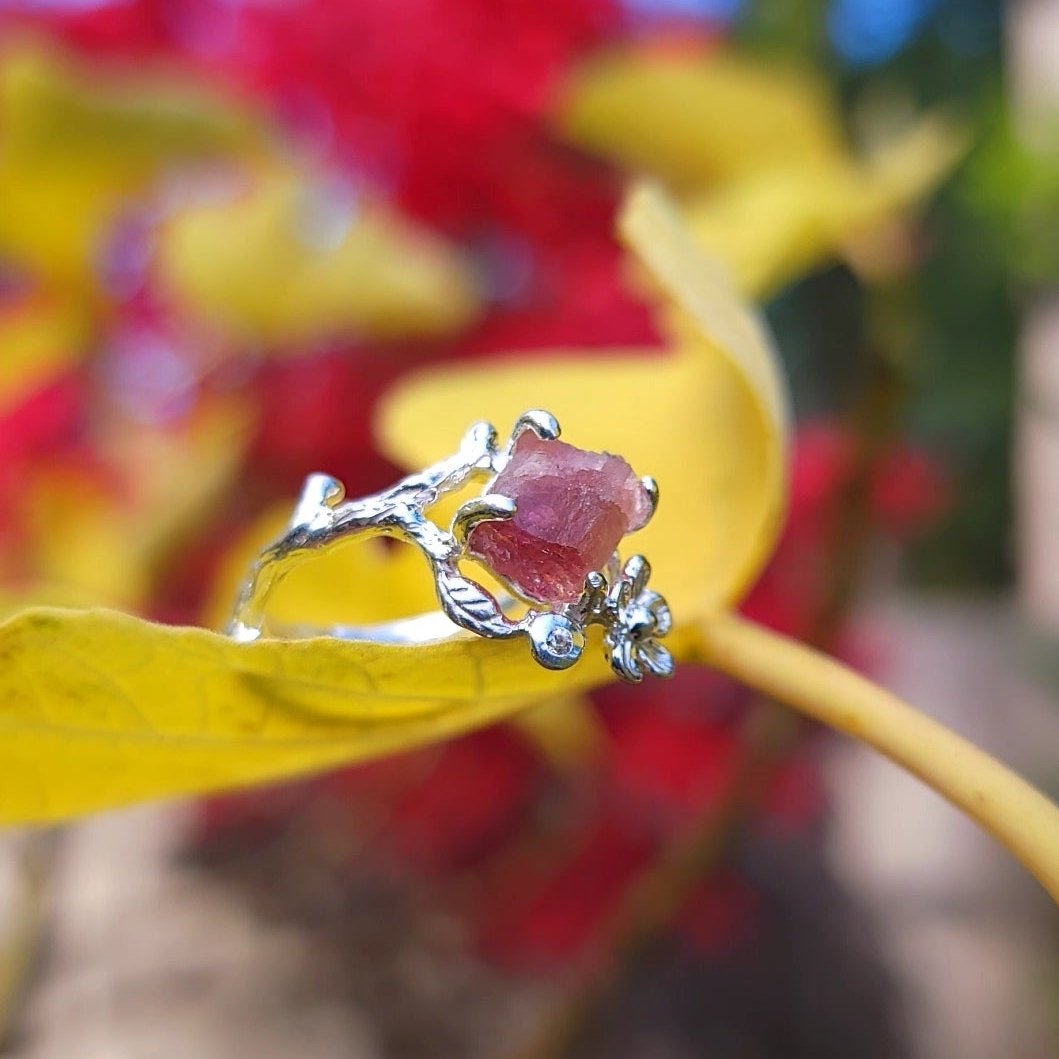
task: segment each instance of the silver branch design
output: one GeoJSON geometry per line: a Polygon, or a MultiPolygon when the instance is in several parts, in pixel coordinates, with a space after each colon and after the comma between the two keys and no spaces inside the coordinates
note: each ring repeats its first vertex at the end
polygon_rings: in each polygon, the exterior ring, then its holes
{"type": "MultiPolygon", "coordinates": [[[[548,669],[566,669],[583,654],[586,625],[601,624],[611,666],[620,678],[638,683],[646,670],[662,677],[672,674],[672,656],[656,642],[670,629],[669,611],[661,596],[645,589],[650,569],[642,556],[633,556],[622,569],[616,554],[605,572],[590,573],[580,600],[551,610],[532,605],[520,618],[510,617],[493,594],[459,570],[470,531],[482,521],[511,519],[516,507],[509,498],[489,493],[490,485],[507,464],[522,433],[528,430],[545,439],[556,439],[561,431],[555,418],[544,411],[529,411],[519,417],[505,445],[499,446],[496,428],[486,422],[475,423],[466,433],[456,453],[421,472],[406,477],[387,490],[356,500],[346,500],[342,483],[325,474],[310,474],[284,534],[261,553],[251,570],[233,610],[228,634],[247,642],[268,633],[267,604],[274,589],[296,564],[315,551],[351,536],[389,535],[417,546],[429,562],[442,612],[454,625],[488,639],[527,635],[534,658],[548,669]],[[484,482],[483,494],[460,505],[448,530],[441,528],[425,514],[440,498],[474,481],[484,482]]],[[[373,637],[391,642],[409,642],[391,628],[333,629],[332,635],[373,637]]],[[[658,487],[644,479],[653,500],[658,487]]]]}

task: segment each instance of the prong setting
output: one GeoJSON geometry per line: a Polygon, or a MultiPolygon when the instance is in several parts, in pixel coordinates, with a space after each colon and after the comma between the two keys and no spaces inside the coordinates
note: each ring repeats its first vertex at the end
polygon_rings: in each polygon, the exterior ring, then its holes
{"type": "Polygon", "coordinates": [[[528,430],[543,440],[557,440],[561,434],[561,429],[558,421],[555,416],[545,411],[537,409],[525,412],[517,419],[512,433],[511,442],[512,449],[520,434],[528,430]]]}
{"type": "Polygon", "coordinates": [[[496,494],[486,494],[480,497],[467,501],[458,508],[452,522],[451,533],[461,548],[465,548],[469,534],[480,523],[488,521],[505,521],[513,518],[516,513],[516,503],[508,497],[496,494]]]}
{"type": "Polygon", "coordinates": [[[650,504],[650,513],[648,520],[653,517],[657,509],[659,501],[659,487],[657,481],[651,476],[642,476],[640,480],[650,504]]]}
{"type": "Polygon", "coordinates": [[[494,425],[486,421],[479,421],[471,426],[465,434],[460,446],[459,457],[464,463],[469,472],[480,472],[495,473],[496,467],[498,433],[494,425]]]}
{"type": "Polygon", "coordinates": [[[345,490],[342,482],[328,474],[316,473],[308,476],[303,485],[302,491],[288,524],[289,529],[293,530],[299,528],[312,530],[325,527],[332,517],[332,513],[336,510],[345,498],[345,490]]]}

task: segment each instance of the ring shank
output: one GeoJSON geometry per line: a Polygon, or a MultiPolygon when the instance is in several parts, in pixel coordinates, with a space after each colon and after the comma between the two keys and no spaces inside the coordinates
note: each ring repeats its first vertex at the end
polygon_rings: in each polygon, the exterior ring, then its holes
{"type": "Polygon", "coordinates": [[[307,639],[325,637],[357,642],[370,642],[379,644],[415,646],[448,641],[471,635],[449,620],[442,611],[438,610],[390,621],[364,625],[346,625],[318,626],[291,624],[268,623],[263,630],[234,626],[229,634],[237,640],[248,641],[263,638],[294,639],[307,639]]]}

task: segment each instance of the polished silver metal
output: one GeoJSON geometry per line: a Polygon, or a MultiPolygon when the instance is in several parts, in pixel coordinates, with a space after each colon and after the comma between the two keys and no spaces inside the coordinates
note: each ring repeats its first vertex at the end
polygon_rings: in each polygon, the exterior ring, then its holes
{"type": "MultiPolygon", "coordinates": [[[[610,666],[622,680],[638,683],[646,673],[667,677],[673,674],[673,658],[659,641],[671,628],[670,610],[661,595],[647,588],[651,569],[643,556],[635,555],[623,564],[616,552],[605,570],[589,573],[582,595],[575,602],[549,609],[522,597],[528,608],[518,617],[510,616],[491,592],[459,571],[469,533],[480,522],[511,519],[516,512],[513,500],[490,492],[490,487],[509,461],[519,437],[527,430],[546,440],[559,438],[561,428],[553,415],[534,409],[519,417],[505,445],[500,445],[495,427],[482,421],[469,428],[455,454],[419,473],[408,476],[387,490],[356,500],[346,500],[343,483],[323,473],[308,476],[284,534],[264,550],[253,565],[236,601],[227,633],[241,642],[266,636],[305,637],[321,635],[386,643],[421,644],[446,639],[465,631],[493,640],[525,635],[534,658],[547,669],[567,669],[579,659],[585,646],[585,630],[593,624],[604,627],[603,640],[610,666]],[[315,552],[351,537],[391,536],[417,546],[429,562],[441,611],[370,626],[290,627],[281,630],[266,618],[271,592],[296,564],[315,552]],[[484,482],[483,494],[460,505],[447,531],[429,519],[425,512],[443,496],[476,481],[484,482]]],[[[654,510],[658,501],[658,484],[646,477],[642,479],[654,510]]],[[[509,608],[520,598],[513,587],[509,608]]]]}

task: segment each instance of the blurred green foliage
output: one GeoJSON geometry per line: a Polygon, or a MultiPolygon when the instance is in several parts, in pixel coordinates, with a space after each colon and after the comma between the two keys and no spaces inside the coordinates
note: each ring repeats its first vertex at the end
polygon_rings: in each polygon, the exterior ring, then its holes
{"type": "Polygon", "coordinates": [[[1030,284],[1054,284],[1059,278],[1059,113],[1046,120],[1042,115],[1042,127],[1033,129],[1033,147],[1021,139],[1010,116],[998,113],[988,136],[984,139],[978,161],[965,187],[970,207],[991,221],[999,246],[1014,276],[1030,284]]]}
{"type": "MultiPolygon", "coordinates": [[[[736,34],[747,49],[813,63],[836,85],[844,114],[854,138],[867,113],[884,101],[893,109],[941,106],[960,115],[973,129],[976,144],[964,165],[935,201],[924,220],[925,258],[910,294],[883,309],[906,317],[883,332],[905,335],[910,351],[897,351],[907,387],[906,435],[943,459],[953,478],[953,503],[947,514],[910,553],[908,571],[922,584],[999,587],[1011,580],[1011,453],[1019,280],[1059,276],[1059,156],[1050,163],[1028,154],[1011,132],[1002,87],[1002,5],[994,0],[951,0],[938,4],[914,40],[888,62],[869,68],[849,68],[831,48],[826,32],[826,4],[758,1],[749,5],[736,34]]],[[[853,406],[869,367],[879,292],[868,291],[846,268],[836,268],[787,290],[768,310],[791,373],[799,415],[836,413],[853,406]]]]}

